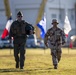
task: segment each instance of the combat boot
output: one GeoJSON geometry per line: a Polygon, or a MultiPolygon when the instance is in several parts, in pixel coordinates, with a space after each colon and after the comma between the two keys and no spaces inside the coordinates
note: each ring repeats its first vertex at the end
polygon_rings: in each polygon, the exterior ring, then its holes
{"type": "Polygon", "coordinates": [[[54,69],[57,69],[57,64],[55,64],[54,67],[54,69]]]}
{"type": "Polygon", "coordinates": [[[19,64],[20,63],[16,62],[16,68],[19,68],[19,64]]]}
{"type": "Polygon", "coordinates": [[[60,58],[58,58],[58,64],[60,62],[60,58]]]}
{"type": "Polygon", "coordinates": [[[21,65],[20,69],[24,69],[21,65]]]}

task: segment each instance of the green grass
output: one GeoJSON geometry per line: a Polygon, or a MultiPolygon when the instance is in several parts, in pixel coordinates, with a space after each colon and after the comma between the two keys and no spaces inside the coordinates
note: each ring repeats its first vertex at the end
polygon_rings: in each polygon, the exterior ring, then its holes
{"type": "Polygon", "coordinates": [[[42,50],[44,49],[26,49],[26,59],[24,69],[25,70],[15,69],[15,63],[13,54],[13,50],[12,49],[10,53],[10,49],[4,49],[0,50],[0,75],[76,75],[76,51],[75,49],[71,49],[63,48],[62,51],[62,57],[60,62],[58,66],[58,69],[57,70],[53,69],[52,61],[50,53],[50,49],[42,50]]]}

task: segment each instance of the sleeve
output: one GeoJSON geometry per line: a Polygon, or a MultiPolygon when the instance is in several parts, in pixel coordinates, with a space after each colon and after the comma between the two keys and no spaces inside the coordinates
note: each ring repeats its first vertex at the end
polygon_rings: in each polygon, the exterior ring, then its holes
{"type": "Polygon", "coordinates": [[[44,40],[45,45],[47,46],[49,34],[49,30],[48,30],[45,35],[44,40]]]}
{"type": "Polygon", "coordinates": [[[66,39],[64,31],[62,31],[61,35],[62,33],[62,44],[65,44],[66,43],[66,39]]]}
{"type": "Polygon", "coordinates": [[[10,40],[11,38],[12,37],[14,36],[13,31],[13,22],[10,27],[9,36],[10,40]]]}

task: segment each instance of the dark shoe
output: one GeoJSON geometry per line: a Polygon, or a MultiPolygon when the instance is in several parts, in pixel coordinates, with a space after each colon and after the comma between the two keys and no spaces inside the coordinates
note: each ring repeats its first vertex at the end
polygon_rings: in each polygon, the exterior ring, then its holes
{"type": "Polygon", "coordinates": [[[60,61],[60,59],[58,59],[58,64],[60,61]]]}
{"type": "Polygon", "coordinates": [[[57,64],[55,64],[54,67],[54,69],[57,69],[57,64]]]}
{"type": "Polygon", "coordinates": [[[54,66],[54,69],[57,69],[57,66],[54,66]]]}
{"type": "Polygon", "coordinates": [[[16,63],[16,68],[19,68],[19,63],[16,63]]]}

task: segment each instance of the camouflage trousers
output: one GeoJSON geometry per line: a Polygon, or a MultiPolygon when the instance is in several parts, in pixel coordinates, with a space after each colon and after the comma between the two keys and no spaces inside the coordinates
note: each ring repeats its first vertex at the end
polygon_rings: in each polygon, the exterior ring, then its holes
{"type": "Polygon", "coordinates": [[[53,65],[55,65],[53,66],[58,65],[59,61],[60,61],[62,52],[61,48],[61,44],[57,45],[59,44],[53,45],[49,42],[49,47],[51,51],[52,59],[53,65]]]}
{"type": "Polygon", "coordinates": [[[62,52],[61,49],[59,51],[58,49],[56,50],[51,49],[51,53],[52,57],[53,65],[58,65],[59,60],[60,62],[62,52]]]}

